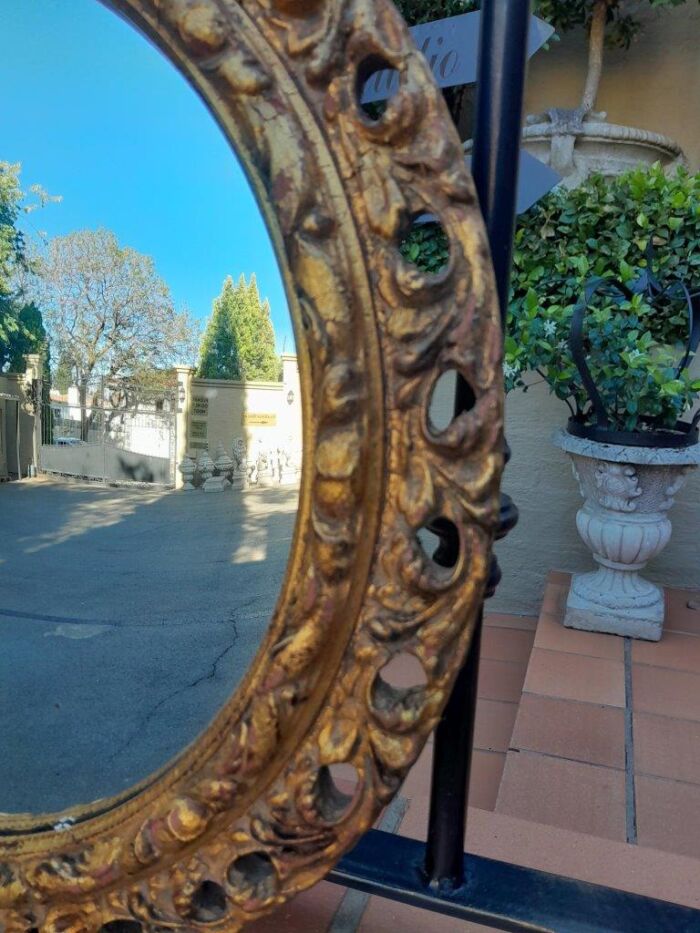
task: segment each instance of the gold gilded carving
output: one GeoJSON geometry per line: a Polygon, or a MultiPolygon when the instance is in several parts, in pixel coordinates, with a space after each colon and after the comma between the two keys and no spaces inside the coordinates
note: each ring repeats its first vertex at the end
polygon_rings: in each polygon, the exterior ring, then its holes
{"type": "Polygon", "coordinates": [[[134,920],[150,931],[205,928],[235,931],[321,878],[367,829],[397,789],[437,721],[470,639],[486,575],[498,504],[502,419],[499,327],[486,239],[457,137],[428,69],[389,0],[112,0],[112,5],[159,45],[203,95],[245,164],[276,244],[294,321],[305,412],[304,461],[297,526],[289,567],[268,634],[244,683],[203,735],[152,781],[127,797],[66,814],[5,818],[0,846],[0,903],[5,931],[92,931],[113,920],[134,920]],[[449,262],[436,276],[422,272],[402,259],[398,246],[410,218],[427,210],[439,217],[450,241],[449,262]],[[473,390],[475,404],[438,433],[427,416],[436,380],[448,370],[461,372],[473,390]],[[359,77],[377,60],[399,72],[398,89],[376,121],[358,106],[359,77]],[[422,665],[423,682],[401,689],[384,681],[381,670],[399,653],[410,654],[422,665]],[[427,526],[459,542],[459,558],[447,568],[425,551],[418,533],[427,526]],[[333,765],[354,768],[355,790],[345,795],[333,783],[333,765]]]}

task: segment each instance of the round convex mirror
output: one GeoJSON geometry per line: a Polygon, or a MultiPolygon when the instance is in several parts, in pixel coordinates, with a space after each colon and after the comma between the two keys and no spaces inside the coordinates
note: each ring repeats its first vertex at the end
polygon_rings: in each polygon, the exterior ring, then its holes
{"type": "Polygon", "coordinates": [[[209,112],[181,75],[132,28],[94,0],[4,2],[0,75],[4,90],[0,158],[0,323],[16,322],[14,329],[0,327],[0,465],[12,482],[0,483],[0,808],[0,829],[25,818],[25,824],[70,826],[147,782],[201,733],[244,678],[268,627],[284,575],[296,517],[302,453],[301,389],[286,296],[266,226],[242,169],[209,112]]]}

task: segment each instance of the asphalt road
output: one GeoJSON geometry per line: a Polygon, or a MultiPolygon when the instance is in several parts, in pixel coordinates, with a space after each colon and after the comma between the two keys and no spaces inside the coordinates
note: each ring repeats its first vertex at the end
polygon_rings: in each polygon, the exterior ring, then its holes
{"type": "Polygon", "coordinates": [[[151,774],[196,738],[240,681],[264,635],[283,577],[296,514],[297,490],[283,488],[212,494],[114,489],[42,480],[0,485],[0,812],[48,813],[116,794],[151,774]]]}

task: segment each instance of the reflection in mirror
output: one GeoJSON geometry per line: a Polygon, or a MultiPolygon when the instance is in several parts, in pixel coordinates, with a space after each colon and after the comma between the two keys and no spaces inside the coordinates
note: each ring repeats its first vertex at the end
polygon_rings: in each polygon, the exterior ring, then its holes
{"type": "Polygon", "coordinates": [[[242,170],[207,110],[179,74],[134,30],[94,0],[3,2],[0,77],[4,90],[0,161],[0,480],[0,510],[0,810],[6,814],[62,813],[62,826],[108,805],[93,802],[127,792],[162,767],[197,737],[241,682],[265,634],[283,579],[296,514],[301,462],[301,392],[287,303],[269,236],[242,170]]]}

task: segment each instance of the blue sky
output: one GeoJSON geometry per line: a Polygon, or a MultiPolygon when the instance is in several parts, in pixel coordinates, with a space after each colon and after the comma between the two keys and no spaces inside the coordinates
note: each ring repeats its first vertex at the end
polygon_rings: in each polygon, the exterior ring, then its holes
{"type": "Polygon", "coordinates": [[[22,187],[36,183],[64,199],[28,216],[32,226],[50,236],[101,226],[113,229],[121,243],[153,256],[159,273],[169,285],[178,308],[186,305],[203,323],[226,275],[256,274],[261,295],[269,298],[279,349],[292,349],[293,339],[283,286],[267,231],[242,169],[203,103],[174,67],[138,33],[95,0],[0,0],[0,87],[0,160],[22,163],[22,187]]]}

